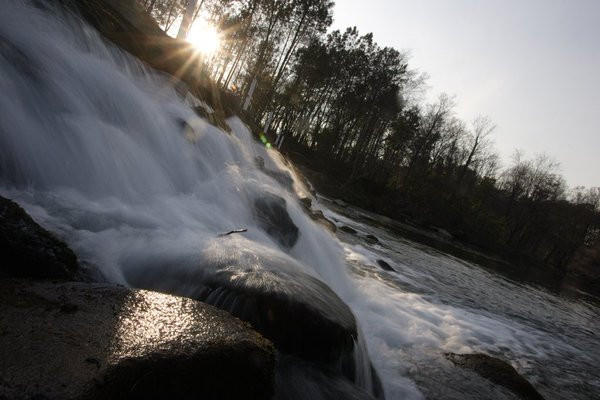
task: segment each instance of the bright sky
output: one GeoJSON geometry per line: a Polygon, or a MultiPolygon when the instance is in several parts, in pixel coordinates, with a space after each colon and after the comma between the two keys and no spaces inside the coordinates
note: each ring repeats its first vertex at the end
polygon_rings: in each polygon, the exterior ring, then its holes
{"type": "Polygon", "coordinates": [[[344,29],[348,26],[356,26],[362,34],[373,32],[375,40],[381,45],[411,51],[410,66],[429,75],[427,99],[432,100],[443,92],[456,96],[458,116],[468,122],[479,114],[488,115],[498,126],[495,135],[496,146],[506,164],[515,149],[522,149],[528,155],[545,152],[560,162],[562,171],[569,185],[600,186],[600,0],[336,0],[334,29],[344,29]]]}

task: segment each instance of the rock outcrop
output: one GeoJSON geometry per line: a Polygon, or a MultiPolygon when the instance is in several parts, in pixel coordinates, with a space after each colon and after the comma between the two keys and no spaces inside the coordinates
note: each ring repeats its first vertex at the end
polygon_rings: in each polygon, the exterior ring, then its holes
{"type": "Polygon", "coordinates": [[[254,215],[260,227],[266,232],[278,243],[284,248],[289,249],[294,246],[298,239],[299,235],[299,230],[290,217],[287,211],[287,205],[285,199],[274,194],[266,193],[254,201],[254,215]]]}
{"type": "Polygon", "coordinates": [[[246,324],[222,311],[193,300],[157,293],[112,286],[77,283],[36,283],[28,281],[0,280],[0,399],[157,399],[167,398],[190,399],[268,399],[273,391],[274,349],[270,343],[246,324]]]}
{"type": "Polygon", "coordinates": [[[375,262],[384,270],[393,272],[394,271],[395,271],[391,265],[385,261],[381,259],[379,259],[375,262]]]}
{"type": "Polygon", "coordinates": [[[514,369],[509,363],[494,357],[482,353],[466,354],[445,353],[445,357],[459,367],[474,371],[474,372],[498,385],[505,387],[523,399],[528,400],[542,400],[544,399],[531,384],[514,369]]]}
{"type": "Polygon", "coordinates": [[[2,257],[0,264],[0,275],[23,278],[54,279],[72,279],[78,268],[77,257],[70,248],[38,224],[16,203],[0,196],[0,253],[2,257]]]}
{"type": "Polygon", "coordinates": [[[339,229],[344,232],[354,235],[357,234],[357,231],[349,226],[344,225],[339,228],[339,229]]]}
{"type": "Polygon", "coordinates": [[[194,269],[178,268],[172,265],[166,275],[164,267],[148,268],[143,271],[132,270],[125,275],[129,283],[134,286],[194,298],[228,311],[233,315],[249,323],[259,332],[274,343],[278,350],[305,360],[332,365],[352,353],[357,335],[356,321],[349,307],[323,282],[305,273],[298,271],[281,259],[250,259],[261,265],[247,266],[238,263],[246,257],[242,254],[236,254],[237,258],[225,259],[222,265],[204,265],[194,269]]]}

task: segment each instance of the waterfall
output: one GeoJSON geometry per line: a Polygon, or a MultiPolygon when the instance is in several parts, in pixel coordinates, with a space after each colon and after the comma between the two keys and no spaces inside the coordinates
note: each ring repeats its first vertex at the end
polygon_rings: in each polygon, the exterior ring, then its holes
{"type": "MultiPolygon", "coordinates": [[[[0,18],[0,194],[18,201],[38,222],[65,240],[81,260],[88,278],[119,284],[164,290],[201,299],[252,320],[254,313],[244,301],[251,294],[269,292],[279,299],[288,297],[307,306],[310,312],[322,313],[328,322],[338,319],[350,329],[356,329],[351,311],[330,300],[339,298],[350,304],[357,295],[344,263],[344,251],[337,239],[308,217],[297,199],[308,192],[278,154],[255,141],[240,119],[229,118],[230,133],[213,126],[196,115],[190,106],[201,100],[181,96],[174,88],[181,83],[149,68],[104,40],[80,19],[59,9],[40,9],[21,1],[4,1],[0,18]],[[277,231],[286,228],[270,217],[283,212],[292,233],[277,231]],[[267,211],[261,211],[261,199],[268,199],[267,211]],[[222,234],[241,229],[248,231],[226,235],[222,234]]],[[[352,337],[355,384],[372,390],[372,371],[363,338],[352,337]]]]}

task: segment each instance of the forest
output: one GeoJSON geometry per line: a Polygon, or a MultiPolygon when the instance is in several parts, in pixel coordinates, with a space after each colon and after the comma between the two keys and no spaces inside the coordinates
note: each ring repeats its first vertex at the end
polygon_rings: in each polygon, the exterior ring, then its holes
{"type": "MultiPolygon", "coordinates": [[[[217,29],[221,44],[218,51],[200,60],[199,72],[224,91],[234,94],[241,101],[252,94],[248,109],[243,112],[243,118],[265,129],[268,140],[274,144],[276,136],[284,139],[280,150],[297,163],[323,177],[314,182],[323,192],[342,197],[355,204],[398,220],[406,220],[446,230],[456,239],[492,254],[499,255],[522,268],[542,271],[546,276],[560,279],[569,274],[587,281],[589,288],[600,291],[600,188],[569,187],[561,175],[559,164],[546,154],[528,155],[516,150],[509,163],[503,163],[494,148],[495,125],[487,116],[481,116],[472,121],[463,121],[455,116],[456,101],[452,96],[442,95],[430,105],[423,100],[427,85],[427,75],[409,66],[408,52],[378,45],[371,34],[363,34],[355,27],[331,31],[334,3],[329,0],[198,0],[192,19],[205,19],[217,29]]],[[[186,0],[139,0],[166,32],[179,25],[188,5],[186,0]]]]}

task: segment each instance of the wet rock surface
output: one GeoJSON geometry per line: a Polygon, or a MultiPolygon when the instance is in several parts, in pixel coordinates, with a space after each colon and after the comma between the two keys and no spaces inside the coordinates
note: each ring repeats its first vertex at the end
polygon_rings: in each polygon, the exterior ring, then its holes
{"type": "Polygon", "coordinates": [[[378,238],[373,235],[369,234],[365,236],[366,241],[371,244],[375,244],[379,243],[379,242],[378,238]]]}
{"type": "Polygon", "coordinates": [[[196,299],[228,311],[233,315],[249,323],[259,332],[274,343],[278,350],[311,361],[332,365],[352,352],[357,334],[356,321],[350,309],[326,284],[311,276],[291,268],[281,260],[262,260],[262,267],[249,267],[236,264],[237,260],[232,257],[230,261],[220,266],[208,265],[192,270],[171,268],[169,278],[165,277],[162,268],[148,269],[138,275],[133,271],[127,275],[128,281],[135,286],[171,293],[196,299]],[[273,262],[272,266],[266,263],[273,262]]]}
{"type": "Polygon", "coordinates": [[[332,222],[326,218],[321,210],[316,210],[309,213],[310,218],[323,226],[331,232],[335,233],[337,230],[337,226],[332,222]]]}
{"type": "Polygon", "coordinates": [[[462,368],[470,370],[489,380],[510,390],[521,398],[528,400],[542,400],[544,399],[531,384],[514,369],[509,363],[494,357],[482,353],[466,354],[447,353],[443,355],[454,364],[462,368]]]}
{"type": "Polygon", "coordinates": [[[15,277],[28,278],[72,279],[78,269],[77,257],[70,248],[38,224],[16,203],[0,196],[0,253],[2,257],[0,264],[0,275],[15,277]]]}
{"type": "Polygon", "coordinates": [[[383,269],[387,271],[395,271],[391,265],[385,261],[380,259],[378,259],[377,262],[378,265],[383,269]]]}
{"type": "Polygon", "coordinates": [[[298,239],[299,235],[299,230],[290,217],[287,211],[287,205],[285,199],[274,194],[266,193],[254,201],[254,205],[255,217],[260,227],[272,237],[277,242],[283,247],[288,249],[294,246],[298,239]]]}
{"type": "Polygon", "coordinates": [[[0,280],[0,372],[0,399],[135,399],[140,398],[265,399],[271,396],[273,389],[274,350],[269,342],[242,322],[224,312],[193,300],[151,292],[112,286],[77,283],[58,284],[12,280],[0,280]]]}
{"type": "Polygon", "coordinates": [[[349,226],[344,225],[339,228],[339,229],[344,232],[354,235],[357,234],[357,231],[349,226]]]}

